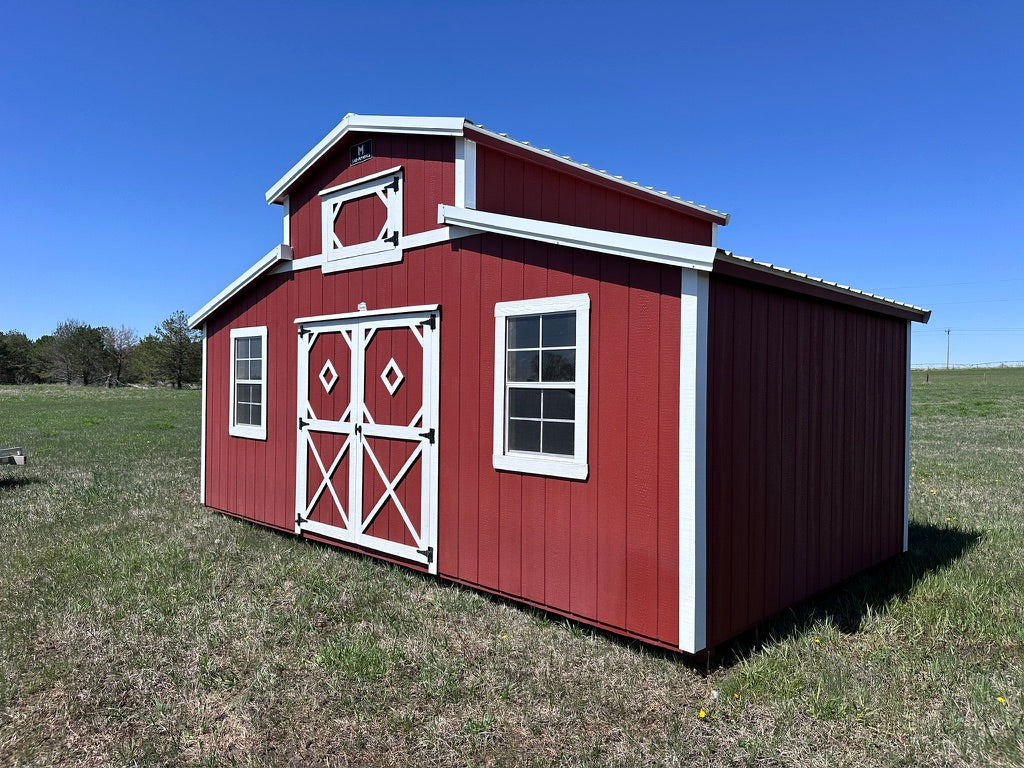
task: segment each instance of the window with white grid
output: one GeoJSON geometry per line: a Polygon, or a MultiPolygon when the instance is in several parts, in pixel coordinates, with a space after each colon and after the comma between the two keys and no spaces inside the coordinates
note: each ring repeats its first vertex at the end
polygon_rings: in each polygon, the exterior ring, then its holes
{"type": "Polygon", "coordinates": [[[266,326],[232,329],[230,334],[231,348],[231,393],[229,434],[236,436],[266,440],[266,379],[267,339],[266,326]]]}

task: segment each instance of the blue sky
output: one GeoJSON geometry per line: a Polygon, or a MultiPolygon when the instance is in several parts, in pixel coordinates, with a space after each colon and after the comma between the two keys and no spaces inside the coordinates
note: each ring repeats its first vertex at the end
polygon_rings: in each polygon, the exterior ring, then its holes
{"type": "Polygon", "coordinates": [[[1017,3],[424,3],[25,3],[0,0],[0,329],[17,328],[36,338],[69,316],[94,325],[129,325],[144,335],[177,308],[191,313],[280,241],[280,207],[265,205],[263,192],[347,113],[457,115],[732,214],[719,245],[735,252],[931,308],[934,319],[914,332],[914,363],[944,362],[948,326],[954,364],[1024,359],[1024,5],[1017,3]]]}

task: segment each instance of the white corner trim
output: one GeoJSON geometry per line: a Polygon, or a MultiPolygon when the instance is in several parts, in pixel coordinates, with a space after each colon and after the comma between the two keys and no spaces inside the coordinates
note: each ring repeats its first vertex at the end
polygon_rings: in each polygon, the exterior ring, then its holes
{"type": "Polygon", "coordinates": [[[576,248],[705,271],[711,271],[717,249],[713,247],[633,235],[461,208],[440,204],[438,208],[438,223],[576,248]]]}
{"type": "Polygon", "coordinates": [[[281,262],[290,261],[293,257],[292,248],[285,244],[277,246],[239,277],[225,288],[198,311],[189,318],[189,328],[196,328],[215,311],[260,276],[281,262]]]}
{"type": "Polygon", "coordinates": [[[463,138],[456,138],[455,168],[455,206],[463,208],[476,209],[476,142],[463,138]]]}
{"type": "Polygon", "coordinates": [[[903,551],[907,553],[909,546],[909,498],[910,474],[911,400],[911,334],[912,322],[907,320],[906,337],[906,370],[905,393],[904,476],[905,480],[904,487],[903,510],[903,551]]]}
{"type": "Polygon", "coordinates": [[[708,313],[708,274],[689,269],[682,269],[681,301],[679,467],[680,486],[679,505],[679,648],[687,653],[696,653],[706,648],[707,577],[707,413],[708,313]]]}
{"type": "MultiPolygon", "coordinates": [[[[228,427],[231,436],[263,440],[267,438],[267,419],[269,351],[267,341],[267,326],[230,328],[230,346],[229,350],[230,380],[228,427]],[[261,417],[259,426],[235,424],[236,388],[236,373],[235,340],[239,337],[250,337],[257,336],[261,338],[262,359],[261,370],[261,417]]],[[[244,379],[242,383],[248,383],[244,379]]]]}
{"type": "Polygon", "coordinates": [[[588,293],[496,303],[495,308],[495,345],[493,443],[492,465],[496,469],[571,479],[587,479],[589,472],[588,453],[589,391],[590,311],[591,301],[588,293]],[[568,311],[576,311],[576,380],[573,388],[575,392],[574,437],[575,452],[573,457],[510,452],[506,450],[505,440],[506,402],[505,360],[506,318],[512,316],[568,311]]]}
{"type": "Polygon", "coordinates": [[[283,226],[282,245],[290,245],[290,198],[286,196],[282,201],[283,209],[283,226]]]}
{"type": "Polygon", "coordinates": [[[207,425],[207,398],[209,391],[207,384],[207,326],[204,322],[202,329],[202,360],[201,383],[201,435],[200,458],[200,487],[199,498],[200,504],[206,505],[206,453],[207,439],[206,435],[207,425]]]}
{"type": "Polygon", "coordinates": [[[266,192],[267,203],[280,203],[290,186],[324,155],[350,132],[359,131],[373,133],[398,133],[428,135],[441,135],[462,136],[466,120],[462,117],[363,116],[350,113],[266,192]]]}

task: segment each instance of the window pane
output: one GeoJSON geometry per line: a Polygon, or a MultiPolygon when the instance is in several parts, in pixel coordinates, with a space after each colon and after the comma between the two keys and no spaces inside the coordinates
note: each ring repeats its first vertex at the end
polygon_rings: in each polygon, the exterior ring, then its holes
{"type": "Polygon", "coordinates": [[[541,418],[541,390],[533,389],[525,389],[509,388],[509,415],[512,417],[541,418]]]}
{"type": "Polygon", "coordinates": [[[262,338],[258,336],[254,337],[250,337],[249,344],[249,357],[255,358],[262,357],[262,338]]]}
{"type": "Polygon", "coordinates": [[[249,378],[253,380],[260,380],[262,377],[262,360],[260,359],[250,360],[249,369],[249,378]]]}
{"type": "Polygon", "coordinates": [[[540,432],[541,422],[512,419],[508,420],[508,450],[538,452],[540,448],[540,432]]]}
{"type": "Polygon", "coordinates": [[[545,389],[543,393],[543,418],[548,419],[566,419],[571,420],[575,418],[575,390],[545,389]]]}
{"type": "Polygon", "coordinates": [[[249,405],[249,424],[255,426],[261,426],[261,408],[259,404],[249,405]]]}
{"type": "Polygon", "coordinates": [[[539,351],[514,351],[508,353],[507,372],[507,381],[534,382],[539,381],[539,351]]]}
{"type": "Polygon", "coordinates": [[[235,338],[235,355],[236,359],[241,359],[248,358],[248,337],[235,338]]]}
{"type": "Polygon", "coordinates": [[[249,406],[241,402],[236,403],[235,424],[241,425],[248,424],[248,412],[249,406]]]}
{"type": "Polygon", "coordinates": [[[246,360],[238,360],[236,363],[236,380],[242,380],[248,378],[248,364],[246,360]]]}
{"type": "Polygon", "coordinates": [[[540,320],[539,316],[528,316],[524,317],[507,317],[507,349],[539,347],[539,328],[540,320]]]}
{"type": "Polygon", "coordinates": [[[575,350],[543,350],[543,370],[542,380],[552,382],[575,381],[575,350]]]}
{"type": "Polygon", "coordinates": [[[576,321],[576,312],[545,314],[542,321],[543,347],[576,347],[576,335],[575,331],[576,321]]]}
{"type": "Polygon", "coordinates": [[[574,423],[556,422],[543,422],[543,441],[542,452],[547,453],[572,456],[574,452],[574,433],[575,427],[574,423]]]}

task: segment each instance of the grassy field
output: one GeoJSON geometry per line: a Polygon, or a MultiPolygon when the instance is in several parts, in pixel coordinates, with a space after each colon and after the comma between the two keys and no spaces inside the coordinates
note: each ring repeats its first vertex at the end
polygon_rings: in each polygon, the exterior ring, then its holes
{"type": "Polygon", "coordinates": [[[708,672],[673,656],[367,559],[313,545],[204,510],[198,504],[199,392],[0,387],[0,440],[29,448],[31,465],[0,468],[0,766],[101,765],[418,765],[759,765],[882,766],[1021,765],[1024,761],[1024,369],[914,373],[911,553],[785,615],[724,649],[708,672]]]}

